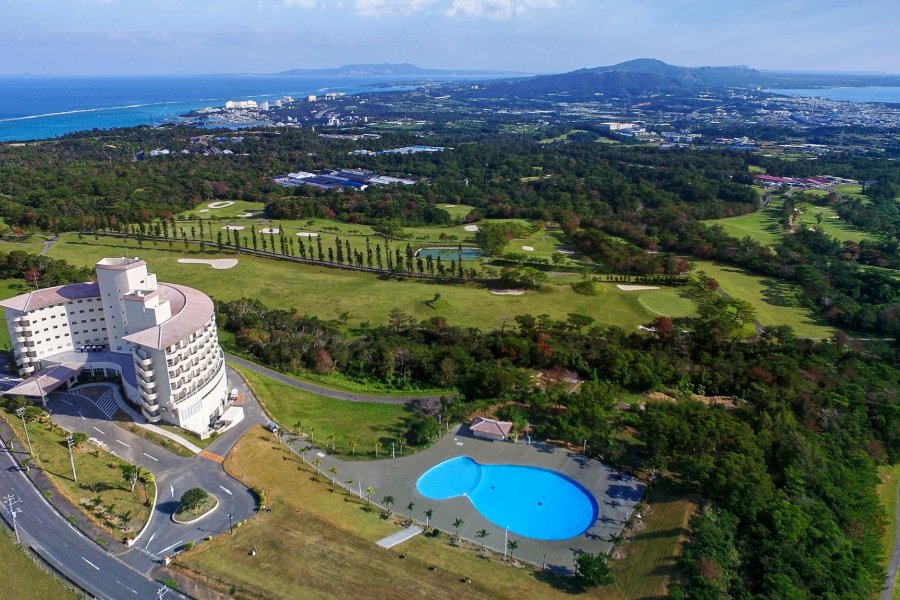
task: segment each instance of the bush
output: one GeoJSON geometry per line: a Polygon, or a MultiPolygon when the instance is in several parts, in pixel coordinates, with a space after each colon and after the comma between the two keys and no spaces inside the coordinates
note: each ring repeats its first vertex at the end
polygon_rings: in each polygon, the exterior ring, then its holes
{"type": "Polygon", "coordinates": [[[209,494],[204,489],[195,487],[188,490],[184,493],[181,499],[181,510],[186,510],[190,511],[195,510],[201,506],[209,498],[209,494]]]}
{"type": "Polygon", "coordinates": [[[586,586],[594,586],[607,585],[613,583],[613,576],[610,568],[608,564],[608,556],[600,553],[596,554],[582,553],[576,558],[578,576],[579,580],[586,586]]]}

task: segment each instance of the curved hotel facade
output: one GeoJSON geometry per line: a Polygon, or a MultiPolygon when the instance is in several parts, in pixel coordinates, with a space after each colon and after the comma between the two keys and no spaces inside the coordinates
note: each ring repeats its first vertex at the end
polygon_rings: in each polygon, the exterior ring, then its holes
{"type": "Polygon", "coordinates": [[[218,342],[213,303],[209,297],[195,289],[180,285],[157,282],[155,274],[149,273],[145,262],[137,258],[104,258],[96,264],[97,281],[42,289],[2,301],[20,375],[29,378],[8,392],[43,397],[56,386],[73,382],[78,373],[85,370],[95,373],[120,375],[128,398],[139,406],[147,421],[171,423],[205,437],[209,435],[211,426],[227,407],[227,383],[224,356],[218,342]]]}

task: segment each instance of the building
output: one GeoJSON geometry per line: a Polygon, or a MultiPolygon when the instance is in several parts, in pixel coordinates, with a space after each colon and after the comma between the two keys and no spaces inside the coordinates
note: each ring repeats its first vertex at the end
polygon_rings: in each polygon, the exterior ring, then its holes
{"type": "Polygon", "coordinates": [[[227,109],[244,109],[257,108],[257,104],[255,100],[235,101],[228,100],[230,101],[226,101],[224,108],[227,109]]]}
{"type": "Polygon", "coordinates": [[[476,437],[500,441],[507,439],[513,427],[513,423],[505,421],[500,421],[484,417],[477,417],[469,426],[470,432],[476,437]]]}
{"type": "Polygon", "coordinates": [[[223,352],[218,342],[213,303],[209,297],[195,289],[175,284],[158,283],[155,274],[149,273],[145,262],[137,258],[104,258],[96,264],[97,281],[46,288],[14,297],[1,302],[12,341],[15,359],[20,375],[28,378],[5,393],[34,397],[46,402],[46,394],[62,386],[71,386],[82,372],[104,376],[120,376],[127,398],[139,407],[148,423],[166,422],[207,438],[215,423],[228,407],[226,372],[223,352]]]}

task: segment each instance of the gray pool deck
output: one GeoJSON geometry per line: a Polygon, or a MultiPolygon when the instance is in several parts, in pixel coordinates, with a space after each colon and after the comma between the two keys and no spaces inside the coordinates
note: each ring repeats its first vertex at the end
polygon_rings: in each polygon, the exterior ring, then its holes
{"type": "Polygon", "coordinates": [[[538,540],[517,535],[510,530],[508,539],[519,542],[514,558],[560,572],[571,572],[577,555],[582,552],[610,552],[614,538],[621,534],[636,505],[644,497],[645,485],[635,478],[621,474],[609,466],[550,444],[537,443],[527,444],[485,440],[472,437],[465,426],[457,426],[429,448],[412,455],[391,459],[368,461],[347,461],[330,455],[325,448],[311,447],[305,442],[297,441],[293,447],[296,451],[306,447],[305,459],[309,463],[318,457],[323,475],[329,478],[328,469],[337,468],[336,480],[344,485],[350,479],[355,493],[370,486],[374,489],[371,500],[379,505],[384,496],[394,496],[393,512],[425,522],[425,509],[432,509],[431,525],[448,533],[454,533],[453,521],[458,518],[465,523],[458,529],[461,537],[500,553],[504,550],[505,529],[483,517],[465,496],[443,500],[431,500],[418,493],[416,483],[422,474],[437,464],[457,456],[468,456],[483,464],[506,464],[540,467],[560,472],[580,483],[594,495],[599,507],[598,518],[590,528],[579,536],[565,540],[538,540]],[[484,528],[489,534],[484,540],[476,538],[475,533],[484,528]],[[411,501],[414,505],[411,512],[407,507],[411,501]]]}

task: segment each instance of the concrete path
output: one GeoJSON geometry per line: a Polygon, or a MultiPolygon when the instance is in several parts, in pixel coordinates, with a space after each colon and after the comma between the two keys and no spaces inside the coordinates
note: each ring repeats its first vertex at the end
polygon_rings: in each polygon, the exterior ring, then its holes
{"type": "Polygon", "coordinates": [[[54,235],[52,238],[44,242],[42,250],[39,253],[39,255],[43,256],[47,255],[58,238],[54,235]]]}
{"type": "Polygon", "coordinates": [[[424,528],[415,525],[406,528],[396,533],[386,537],[376,542],[377,546],[385,549],[389,549],[406,541],[424,532],[424,528]]]}
{"type": "Polygon", "coordinates": [[[415,400],[438,401],[445,396],[435,395],[405,395],[391,396],[371,394],[343,392],[303,381],[262,366],[231,354],[226,354],[227,360],[241,367],[271,378],[282,383],[330,398],[356,402],[387,404],[406,404],[415,400]]]}

